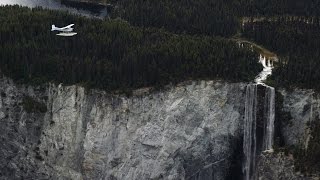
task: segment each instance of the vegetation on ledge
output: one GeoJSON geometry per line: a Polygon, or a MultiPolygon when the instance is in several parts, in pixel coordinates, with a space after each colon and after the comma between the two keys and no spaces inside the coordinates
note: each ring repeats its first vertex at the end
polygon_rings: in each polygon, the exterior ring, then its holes
{"type": "Polygon", "coordinates": [[[132,27],[127,23],[119,20],[105,21],[94,19],[90,19],[55,11],[23,8],[16,6],[8,6],[0,8],[0,56],[0,66],[3,73],[8,76],[18,81],[39,83],[50,81],[61,82],[67,84],[81,83],[91,87],[100,88],[108,90],[127,89],[149,86],[161,85],[178,82],[190,79],[223,79],[233,81],[250,81],[262,68],[257,61],[257,55],[248,48],[240,48],[237,43],[221,38],[202,36],[179,35],[166,32],[162,29],[142,28],[132,27]],[[73,37],[60,37],[50,31],[51,25],[62,26],[71,23],[76,23],[75,30],[79,34],[73,37]]]}

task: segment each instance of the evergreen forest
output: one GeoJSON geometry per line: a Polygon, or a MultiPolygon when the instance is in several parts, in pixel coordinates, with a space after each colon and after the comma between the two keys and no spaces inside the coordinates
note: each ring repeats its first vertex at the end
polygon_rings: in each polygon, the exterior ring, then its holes
{"type": "Polygon", "coordinates": [[[319,28],[320,2],[312,0],[273,0],[269,1],[227,0],[191,0],[173,1],[163,0],[159,1],[143,0],[120,0],[111,2],[117,5],[111,13],[111,19],[106,20],[92,19],[85,18],[75,15],[38,8],[31,9],[14,6],[0,7],[0,59],[1,71],[6,75],[22,82],[38,83],[50,81],[61,82],[68,84],[79,83],[87,86],[110,90],[162,85],[190,79],[223,79],[233,81],[251,81],[261,68],[257,61],[257,54],[251,51],[248,47],[240,48],[232,38],[241,32],[242,36],[266,47],[277,53],[280,58],[272,78],[278,85],[287,86],[296,86],[320,89],[318,66],[319,48],[319,28]],[[80,34],[71,38],[62,38],[49,31],[52,23],[61,26],[72,22],[77,24],[76,31],[80,34]],[[242,26],[241,21],[243,17],[252,18],[242,26]],[[264,21],[254,21],[259,17],[266,17],[264,21]]]}
{"type": "Polygon", "coordinates": [[[247,48],[241,48],[234,41],[217,37],[211,37],[202,35],[194,36],[183,34],[175,34],[162,29],[133,27],[124,21],[118,20],[111,20],[107,21],[96,19],[90,19],[50,10],[22,8],[17,6],[0,7],[0,61],[1,71],[6,75],[20,82],[39,83],[50,81],[68,84],[80,83],[86,86],[110,90],[128,89],[149,86],[158,86],[190,79],[223,79],[231,81],[250,81],[262,69],[257,60],[258,55],[247,48]],[[51,25],[61,26],[75,22],[78,35],[70,38],[59,37],[50,31],[51,25]]]}
{"type": "Polygon", "coordinates": [[[297,86],[305,88],[312,88],[320,90],[320,63],[319,59],[320,55],[320,17],[298,17],[287,16],[279,18],[266,20],[258,22],[250,22],[245,25],[243,32],[244,36],[265,46],[278,54],[280,58],[273,73],[272,80],[274,80],[276,84],[280,86],[293,87],[297,86]]]}
{"type": "Polygon", "coordinates": [[[316,16],[320,15],[320,1],[312,0],[180,0],[176,1],[168,0],[120,0],[116,1],[114,0],[110,2],[116,3],[118,8],[115,8],[114,12],[112,13],[113,17],[120,17],[130,22],[131,24],[144,27],[153,27],[164,28],[177,33],[202,34],[229,37],[237,33],[237,32],[240,27],[240,18],[245,17],[270,16],[292,15],[301,16],[316,16]]]}

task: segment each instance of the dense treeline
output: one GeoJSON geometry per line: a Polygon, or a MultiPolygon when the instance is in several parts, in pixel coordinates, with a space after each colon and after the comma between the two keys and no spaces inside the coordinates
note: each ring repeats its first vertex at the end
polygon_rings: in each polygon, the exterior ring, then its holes
{"type": "Polygon", "coordinates": [[[305,18],[283,17],[273,21],[266,20],[261,22],[247,23],[244,28],[244,36],[253,40],[271,49],[279,54],[281,58],[277,68],[274,71],[273,78],[278,85],[293,86],[297,85],[306,88],[313,88],[320,89],[320,63],[319,59],[320,55],[320,18],[305,18]]]}
{"type": "Polygon", "coordinates": [[[166,0],[161,0],[157,1],[153,0],[121,0],[119,12],[114,16],[119,16],[127,20],[132,24],[140,26],[164,27],[169,30],[178,33],[204,34],[224,36],[230,36],[236,33],[239,27],[238,18],[234,15],[229,6],[230,4],[223,0],[182,0],[178,1],[166,0]]]}
{"type": "Polygon", "coordinates": [[[241,6],[243,7],[241,12],[241,15],[252,16],[269,16],[286,15],[307,16],[315,16],[320,15],[320,1],[316,0],[243,0],[241,6]]]}
{"type": "Polygon", "coordinates": [[[285,15],[308,16],[315,16],[320,15],[320,1],[310,0],[181,0],[177,1],[167,0],[118,0],[118,8],[114,11],[113,16],[123,18],[127,20],[132,24],[147,27],[163,27],[171,31],[178,33],[186,32],[192,34],[199,34],[216,35],[229,37],[235,34],[239,28],[239,21],[242,16],[274,16],[285,15]]]}
{"type": "Polygon", "coordinates": [[[133,27],[122,21],[107,21],[88,19],[53,11],[37,9],[20,8],[16,6],[0,7],[0,66],[3,73],[17,80],[29,82],[36,82],[53,81],[67,83],[83,83],[90,86],[109,90],[135,88],[144,86],[159,85],[191,79],[214,79],[218,78],[234,81],[245,81],[250,80],[262,69],[257,62],[257,55],[246,48],[241,48],[235,43],[225,39],[202,36],[176,35],[160,29],[145,29],[133,27]],[[54,32],[50,32],[51,24],[60,26],[75,22],[78,35],[70,38],[56,36],[54,32]]]}

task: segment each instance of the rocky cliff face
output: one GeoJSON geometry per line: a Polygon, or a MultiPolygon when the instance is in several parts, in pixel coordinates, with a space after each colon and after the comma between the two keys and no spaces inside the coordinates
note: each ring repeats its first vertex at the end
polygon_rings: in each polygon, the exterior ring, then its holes
{"type": "Polygon", "coordinates": [[[244,108],[245,84],[239,83],[235,84],[207,81],[185,83],[162,91],[135,95],[129,98],[118,95],[111,95],[101,91],[91,91],[86,93],[83,88],[76,86],[60,86],[51,85],[35,88],[17,85],[3,77],[0,81],[0,134],[1,140],[0,151],[0,178],[5,179],[32,178],[37,179],[165,179],[224,179],[227,175],[230,167],[234,150],[238,141],[241,143],[244,108]],[[35,109],[27,114],[24,100],[28,95],[40,103],[44,103],[48,111],[44,113],[35,109]]]}
{"type": "Polygon", "coordinates": [[[258,174],[259,180],[312,180],[312,178],[308,177],[306,177],[300,173],[295,170],[293,157],[291,156],[287,156],[282,153],[276,153],[278,154],[265,152],[260,157],[259,163],[258,166],[258,174]]]}
{"type": "Polygon", "coordinates": [[[63,0],[65,1],[76,2],[81,3],[85,3],[100,4],[104,4],[105,5],[109,2],[111,1],[105,0],[63,0]]]}
{"type": "MultiPolygon", "coordinates": [[[[292,91],[280,90],[280,92],[283,97],[282,111],[288,113],[289,115],[288,119],[275,119],[278,121],[285,121],[278,124],[281,124],[280,130],[286,148],[293,146],[297,148],[302,148],[301,150],[305,153],[311,153],[316,156],[314,157],[305,154],[304,161],[309,163],[313,161],[312,158],[317,158],[316,155],[319,154],[319,149],[314,148],[316,145],[312,144],[311,138],[315,138],[311,134],[311,127],[319,121],[320,105],[320,96],[311,90],[296,89],[292,91]],[[307,150],[310,145],[313,147],[311,152],[307,150]]],[[[258,168],[258,172],[260,180],[269,179],[275,180],[278,179],[292,179],[296,180],[312,179],[319,180],[319,175],[313,173],[312,177],[307,177],[299,172],[296,172],[295,164],[297,160],[292,154],[285,155],[282,153],[263,153],[260,157],[258,168]]],[[[303,164],[302,164],[302,166],[308,166],[303,164]]]]}
{"type": "Polygon", "coordinates": [[[290,92],[284,90],[280,91],[284,98],[283,106],[283,110],[290,113],[291,117],[288,123],[284,126],[282,131],[284,136],[285,144],[290,145],[296,145],[302,142],[307,148],[310,137],[309,135],[310,133],[308,124],[319,120],[320,110],[320,97],[315,93],[311,90],[301,90],[297,89],[290,92]]]}
{"type": "MultiPolygon", "coordinates": [[[[0,78],[0,179],[162,179],[222,179],[239,177],[235,172],[235,157],[240,158],[242,151],[242,146],[245,93],[246,84],[240,83],[228,83],[208,81],[189,82],[157,92],[149,92],[142,89],[135,91],[133,96],[112,95],[102,91],[93,90],[87,93],[84,88],[76,86],[48,85],[41,87],[33,87],[17,85],[7,78],[0,78]]],[[[310,138],[310,122],[319,121],[320,99],[313,91],[305,90],[286,91],[282,90],[283,100],[283,110],[290,113],[290,119],[281,130],[286,145],[292,145],[303,144],[307,149],[310,138]]],[[[263,153],[259,158],[257,175],[259,179],[309,179],[295,172],[294,159],[281,153],[263,153]]]]}

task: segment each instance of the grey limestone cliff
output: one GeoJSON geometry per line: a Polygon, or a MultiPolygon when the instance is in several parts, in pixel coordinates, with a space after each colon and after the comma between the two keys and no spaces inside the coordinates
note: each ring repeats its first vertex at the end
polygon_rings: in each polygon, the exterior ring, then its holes
{"type": "Polygon", "coordinates": [[[314,179],[310,177],[305,177],[305,176],[298,172],[296,172],[294,165],[294,160],[292,156],[287,156],[282,153],[266,153],[268,152],[261,154],[258,166],[258,174],[259,180],[310,180],[314,179]]]}
{"type": "MultiPolygon", "coordinates": [[[[319,121],[320,109],[320,99],[319,95],[312,90],[295,89],[290,91],[281,89],[280,92],[283,97],[282,111],[289,114],[288,119],[276,119],[282,123],[278,123],[280,126],[280,133],[283,139],[285,148],[292,147],[301,148],[301,150],[308,153],[307,149],[310,145],[310,141],[312,137],[311,132],[311,127],[319,121]]],[[[290,179],[293,180],[311,179],[318,180],[320,179],[319,175],[314,174],[309,177],[305,176],[300,172],[295,172],[297,171],[294,165],[297,160],[294,156],[290,153],[286,155],[280,152],[276,153],[266,153],[262,154],[259,158],[259,162],[258,169],[259,179],[264,180],[290,179]]],[[[307,156],[305,157],[313,159],[317,157],[311,157],[307,156]]],[[[317,171],[320,172],[320,169],[317,171]]]]}
{"type": "MultiPolygon", "coordinates": [[[[182,83],[177,86],[168,87],[160,91],[136,90],[132,96],[116,95],[96,90],[87,91],[83,88],[78,86],[67,86],[51,84],[37,87],[18,85],[8,78],[0,78],[0,179],[177,179],[192,179],[196,180],[217,179],[224,179],[235,171],[230,172],[235,163],[234,158],[241,156],[242,148],[243,129],[246,83],[230,83],[215,81],[193,81],[182,83]],[[26,97],[34,100],[26,103],[26,97]],[[40,104],[36,106],[28,107],[33,103],[40,104]],[[37,109],[42,104],[46,109],[37,109]]],[[[290,91],[280,90],[283,97],[283,111],[290,113],[290,120],[280,129],[286,145],[296,145],[302,143],[307,149],[310,138],[310,122],[319,121],[320,105],[320,98],[312,90],[298,90],[290,91]]],[[[308,179],[294,171],[294,158],[280,153],[263,153],[259,158],[257,169],[258,179],[308,179]]],[[[233,179],[239,176],[232,174],[233,179]]]]}
{"type": "Polygon", "coordinates": [[[320,109],[320,99],[319,95],[312,90],[296,89],[292,91],[288,91],[282,90],[281,93],[284,98],[283,106],[283,110],[290,113],[291,117],[288,123],[284,126],[282,131],[284,136],[285,143],[288,145],[296,145],[302,142],[307,148],[310,136],[309,132],[310,134],[308,125],[315,121],[319,121],[320,109]]]}
{"type": "Polygon", "coordinates": [[[245,83],[228,83],[208,81],[189,82],[157,92],[147,92],[143,94],[127,97],[120,95],[112,95],[105,92],[92,90],[88,92],[82,87],[75,86],[49,85],[41,87],[31,87],[15,84],[10,79],[2,78],[0,82],[0,136],[1,140],[0,151],[0,179],[145,179],[223,179],[227,176],[236,142],[241,141],[244,110],[245,83]],[[38,111],[26,113],[23,100],[26,96],[31,97],[40,103],[44,103],[47,109],[46,113],[38,111]]]}

